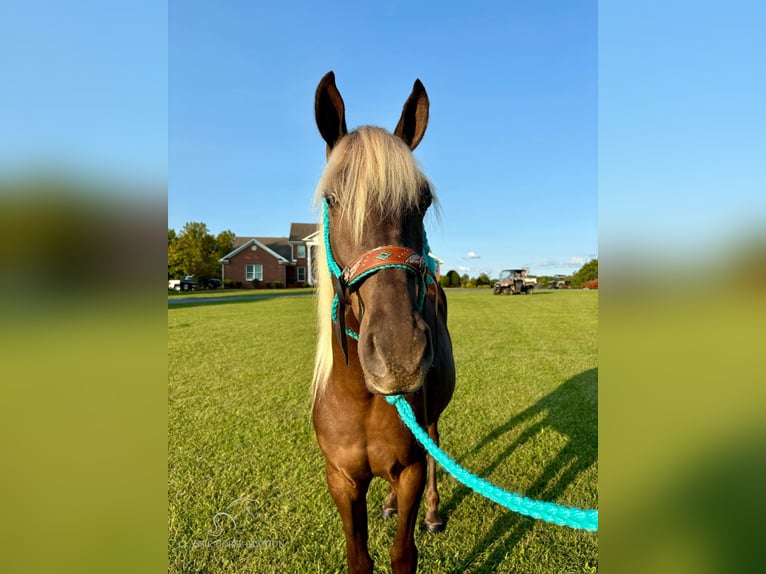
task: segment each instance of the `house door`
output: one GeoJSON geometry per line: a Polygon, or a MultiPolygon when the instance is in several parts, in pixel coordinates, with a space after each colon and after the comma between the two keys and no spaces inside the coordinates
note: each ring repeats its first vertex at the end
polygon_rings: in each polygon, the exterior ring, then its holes
{"type": "Polygon", "coordinates": [[[286,287],[295,287],[296,279],[297,275],[297,271],[295,266],[287,266],[286,269],[286,287]]]}

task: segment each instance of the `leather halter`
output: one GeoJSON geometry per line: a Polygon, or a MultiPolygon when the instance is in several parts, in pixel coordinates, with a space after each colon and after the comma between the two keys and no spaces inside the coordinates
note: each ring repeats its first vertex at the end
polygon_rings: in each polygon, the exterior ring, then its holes
{"type": "Polygon", "coordinates": [[[404,268],[412,271],[418,276],[423,276],[426,270],[425,259],[413,250],[405,247],[388,245],[370,250],[359,257],[342,271],[341,277],[346,286],[352,286],[360,282],[369,275],[386,268],[404,268]]]}

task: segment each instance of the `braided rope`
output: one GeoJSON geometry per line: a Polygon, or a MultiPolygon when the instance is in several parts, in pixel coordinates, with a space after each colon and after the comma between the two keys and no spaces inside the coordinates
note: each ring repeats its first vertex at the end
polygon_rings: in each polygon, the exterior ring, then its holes
{"type": "Polygon", "coordinates": [[[337,277],[341,276],[342,271],[341,269],[335,260],[331,250],[330,233],[329,209],[326,202],[323,202],[323,229],[326,257],[327,263],[331,273],[337,277]]]}
{"type": "Polygon", "coordinates": [[[440,449],[417,422],[410,406],[402,395],[385,397],[387,401],[395,406],[401,418],[416,438],[442,467],[460,482],[482,495],[512,511],[537,519],[563,526],[590,531],[598,531],[598,511],[566,507],[550,502],[538,501],[504,490],[463,468],[440,449]]]}
{"type": "MultiPolygon", "coordinates": [[[[402,420],[433,458],[438,462],[454,477],[469,488],[512,511],[537,519],[556,524],[589,531],[596,531],[598,527],[598,511],[564,507],[551,502],[537,501],[504,490],[464,469],[442,451],[417,422],[411,408],[402,395],[385,397],[387,401],[396,407],[402,420]]],[[[331,251],[329,211],[326,203],[323,203],[323,228],[327,265],[333,275],[341,278],[342,271],[331,251]]],[[[423,253],[429,273],[425,277],[426,282],[433,282],[431,274],[436,275],[436,261],[429,255],[429,246],[425,229],[423,227],[423,253]]],[[[355,284],[371,273],[390,268],[400,268],[411,271],[411,269],[403,265],[394,264],[377,268],[356,278],[350,285],[355,284]]],[[[337,321],[339,299],[336,293],[332,303],[331,317],[333,322],[337,321]]],[[[419,305],[421,312],[424,303],[425,285],[420,290],[419,305]]],[[[350,328],[346,328],[345,333],[357,341],[360,336],[350,328]]]]}

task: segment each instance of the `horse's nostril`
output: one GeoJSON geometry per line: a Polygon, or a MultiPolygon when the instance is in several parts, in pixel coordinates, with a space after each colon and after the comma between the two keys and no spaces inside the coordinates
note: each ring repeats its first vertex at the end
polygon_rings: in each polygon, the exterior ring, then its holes
{"type": "Polygon", "coordinates": [[[380,351],[380,347],[375,340],[375,334],[364,334],[360,339],[360,359],[364,369],[374,376],[379,377],[385,377],[387,370],[386,363],[380,351]]]}

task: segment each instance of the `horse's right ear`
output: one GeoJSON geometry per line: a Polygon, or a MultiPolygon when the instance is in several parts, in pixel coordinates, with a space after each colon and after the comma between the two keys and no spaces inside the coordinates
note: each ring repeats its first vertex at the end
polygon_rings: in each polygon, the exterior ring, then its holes
{"type": "Polygon", "coordinates": [[[315,115],[317,126],[321,135],[327,144],[327,151],[328,157],[330,152],[341,138],[348,133],[345,120],[345,108],[343,100],[335,84],[334,72],[330,70],[321,80],[317,88],[315,96],[315,115]]]}
{"type": "Polygon", "coordinates": [[[419,79],[416,79],[411,93],[404,105],[401,117],[393,133],[400,138],[409,146],[411,150],[415,149],[422,139],[428,123],[429,111],[429,100],[425,88],[419,79]]]}

